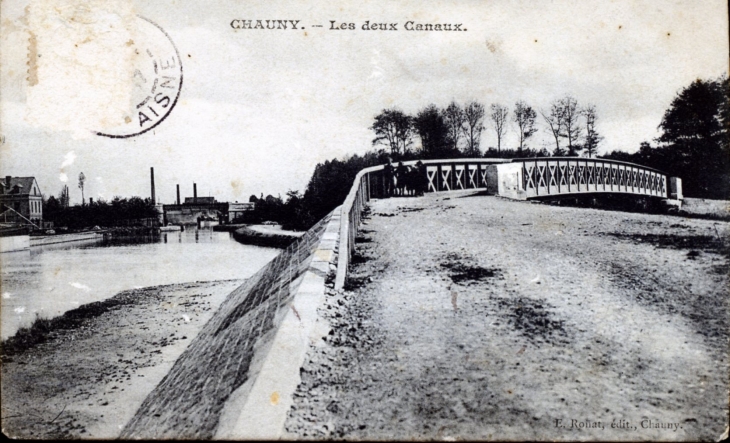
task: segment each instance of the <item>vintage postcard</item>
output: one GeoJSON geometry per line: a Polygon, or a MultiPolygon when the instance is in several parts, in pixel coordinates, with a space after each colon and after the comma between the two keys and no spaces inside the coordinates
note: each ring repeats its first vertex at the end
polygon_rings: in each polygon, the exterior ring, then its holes
{"type": "Polygon", "coordinates": [[[0,5],[0,243],[2,433],[13,439],[50,439],[716,441],[728,438],[730,303],[730,193],[728,4],[721,0],[486,0],[386,1],[4,0],[0,5]]]}

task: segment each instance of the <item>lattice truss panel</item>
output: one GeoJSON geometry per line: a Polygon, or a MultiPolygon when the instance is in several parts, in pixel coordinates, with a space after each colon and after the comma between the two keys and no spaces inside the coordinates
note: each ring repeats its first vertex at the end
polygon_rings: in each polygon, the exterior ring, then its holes
{"type": "Polygon", "coordinates": [[[438,191],[437,180],[438,166],[427,166],[428,189],[429,192],[434,192],[438,191]]]}
{"type": "Polygon", "coordinates": [[[427,166],[426,171],[428,186],[428,192],[459,190],[486,187],[487,179],[487,170],[486,165],[482,165],[471,163],[465,163],[445,162],[442,164],[432,164],[427,166]]]}
{"type": "Polygon", "coordinates": [[[655,171],[639,167],[596,160],[537,160],[522,162],[523,166],[522,170],[523,188],[529,196],[568,194],[595,192],[606,192],[629,193],[663,197],[667,197],[667,179],[665,175],[655,171]]]}

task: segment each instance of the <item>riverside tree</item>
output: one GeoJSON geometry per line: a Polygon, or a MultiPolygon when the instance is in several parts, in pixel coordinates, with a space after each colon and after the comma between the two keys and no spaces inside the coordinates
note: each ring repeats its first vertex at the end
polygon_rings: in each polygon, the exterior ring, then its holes
{"type": "Polygon", "coordinates": [[[576,156],[581,149],[577,142],[581,135],[582,131],[579,120],[580,115],[580,111],[578,107],[577,100],[573,97],[569,95],[560,100],[561,113],[562,115],[562,131],[559,135],[567,140],[567,156],[576,156]]]}
{"type": "Polygon", "coordinates": [[[372,142],[373,145],[382,144],[389,147],[391,155],[396,158],[407,153],[412,143],[414,131],[413,130],[412,118],[396,108],[385,109],[376,116],[373,125],[369,128],[374,131],[376,136],[372,142]]]}
{"type": "Polygon", "coordinates": [[[116,196],[109,202],[101,199],[79,206],[64,207],[61,201],[51,196],[44,203],[44,219],[53,222],[56,227],[66,227],[72,230],[76,230],[98,225],[106,227],[135,225],[137,223],[142,224],[144,220],[157,219],[158,215],[154,202],[149,198],[143,198],[135,196],[128,198],[116,196]]]}
{"type": "Polygon", "coordinates": [[[550,106],[550,110],[547,112],[540,111],[547,125],[548,129],[555,141],[556,146],[553,152],[553,156],[561,156],[565,154],[564,150],[560,147],[560,138],[564,123],[563,110],[560,100],[554,100],[550,106]]]}
{"type": "Polygon", "coordinates": [[[730,89],[728,78],[724,76],[714,80],[696,80],[678,93],[665,113],[659,126],[663,134],[657,139],[664,154],[664,165],[657,166],[682,178],[687,195],[702,196],[727,199],[730,195],[730,150],[728,134],[729,117],[730,89]]]}
{"type": "Polygon", "coordinates": [[[507,107],[503,105],[499,104],[490,104],[490,119],[491,121],[497,136],[497,151],[501,153],[501,142],[506,131],[506,124],[509,115],[509,111],[507,107]]]}
{"type": "Polygon", "coordinates": [[[449,135],[448,127],[443,115],[433,103],[420,110],[413,120],[413,125],[415,130],[421,139],[423,155],[424,158],[447,158],[459,153],[452,150],[452,144],[449,140],[448,133],[449,135]]]}
{"type": "Polygon", "coordinates": [[[447,139],[450,144],[450,148],[455,151],[458,151],[459,147],[458,146],[465,122],[464,112],[460,106],[460,105],[453,101],[444,109],[443,114],[444,120],[447,126],[447,139]]]}
{"type": "Polygon", "coordinates": [[[581,112],[585,119],[585,141],[583,147],[589,158],[596,154],[599,142],[604,138],[599,135],[595,127],[597,118],[597,113],[594,105],[587,105],[581,112]]]}
{"type": "Polygon", "coordinates": [[[467,103],[463,110],[464,118],[464,124],[462,128],[465,138],[466,145],[464,151],[468,157],[476,157],[480,155],[480,148],[481,134],[484,129],[484,122],[485,110],[484,105],[476,101],[472,101],[467,103]]]}
{"type": "Polygon", "coordinates": [[[519,101],[515,104],[515,108],[513,114],[513,118],[519,130],[519,141],[518,154],[521,155],[526,142],[537,130],[535,127],[536,112],[528,105],[523,101],[519,101]]]}

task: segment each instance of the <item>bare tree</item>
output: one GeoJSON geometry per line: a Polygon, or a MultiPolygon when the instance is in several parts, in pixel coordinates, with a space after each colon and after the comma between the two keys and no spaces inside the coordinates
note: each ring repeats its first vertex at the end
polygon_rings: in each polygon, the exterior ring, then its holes
{"type": "Polygon", "coordinates": [[[507,107],[500,104],[491,104],[490,107],[490,118],[494,127],[495,131],[497,135],[497,149],[499,153],[501,150],[501,142],[506,131],[506,124],[509,115],[509,111],[507,107]]]}
{"type": "Polygon", "coordinates": [[[374,130],[376,137],[372,140],[373,145],[379,144],[383,144],[389,147],[393,156],[397,156],[407,152],[412,143],[414,132],[412,118],[395,107],[390,109],[384,109],[380,114],[375,117],[375,121],[370,129],[374,130]]]}
{"type": "Polygon", "coordinates": [[[465,136],[466,144],[465,151],[468,156],[474,157],[480,155],[480,147],[481,133],[485,128],[483,122],[485,114],[485,108],[481,103],[474,101],[467,103],[464,109],[464,125],[462,126],[462,130],[465,136]]]}
{"type": "Polygon", "coordinates": [[[603,137],[598,134],[595,127],[597,116],[595,105],[589,105],[583,108],[581,112],[585,119],[585,127],[586,131],[584,147],[585,151],[588,155],[588,157],[592,157],[597,152],[598,146],[603,137]]]}
{"type": "Polygon", "coordinates": [[[560,100],[558,100],[551,103],[550,110],[548,114],[542,111],[541,113],[547,124],[550,132],[555,139],[556,147],[553,155],[561,155],[560,138],[561,131],[564,123],[563,112],[560,100]]]}
{"type": "Polygon", "coordinates": [[[84,186],[86,178],[82,171],[80,173],[78,179],[78,186],[81,190],[82,194],[82,207],[85,203],[84,192],[84,186]]]}
{"type": "Polygon", "coordinates": [[[458,142],[463,130],[465,119],[464,113],[460,106],[453,100],[443,111],[445,121],[448,128],[448,139],[450,146],[454,151],[458,150],[458,142]]]}
{"type": "Polygon", "coordinates": [[[466,146],[463,151],[470,157],[475,157],[481,154],[479,147],[484,129],[484,105],[476,101],[471,101],[464,106],[464,124],[461,129],[464,134],[464,138],[466,141],[466,146]]]}
{"type": "Polygon", "coordinates": [[[568,140],[568,156],[574,156],[583,148],[576,143],[581,136],[582,130],[579,123],[580,111],[578,107],[576,99],[569,95],[559,101],[562,108],[563,122],[562,131],[560,136],[568,140]]]}
{"type": "Polygon", "coordinates": [[[518,152],[521,153],[525,145],[526,140],[530,138],[537,130],[535,127],[536,112],[528,105],[523,101],[518,101],[515,106],[513,119],[517,125],[519,130],[519,145],[518,152]]]}

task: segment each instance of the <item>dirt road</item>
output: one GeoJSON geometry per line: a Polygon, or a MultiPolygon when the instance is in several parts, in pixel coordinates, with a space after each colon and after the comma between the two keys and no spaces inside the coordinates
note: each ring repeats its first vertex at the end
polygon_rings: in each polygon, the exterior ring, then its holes
{"type": "Polygon", "coordinates": [[[349,439],[444,439],[657,440],[718,439],[728,424],[728,222],[542,205],[458,192],[415,198],[395,198],[373,202],[359,236],[347,292],[330,296],[321,316],[332,326],[327,338],[310,349],[295,403],[287,423],[287,431],[298,437],[341,437],[349,439]]]}

